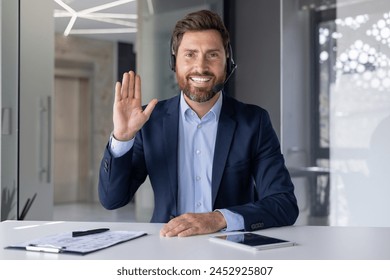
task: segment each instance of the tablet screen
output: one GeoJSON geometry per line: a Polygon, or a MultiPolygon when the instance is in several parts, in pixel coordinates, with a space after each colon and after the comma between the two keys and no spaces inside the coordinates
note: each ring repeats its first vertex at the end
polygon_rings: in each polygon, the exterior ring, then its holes
{"type": "Polygon", "coordinates": [[[221,242],[227,244],[233,244],[242,245],[256,249],[274,248],[279,247],[290,246],[294,245],[294,242],[266,236],[253,233],[242,233],[238,234],[222,235],[212,237],[213,241],[221,242]]]}

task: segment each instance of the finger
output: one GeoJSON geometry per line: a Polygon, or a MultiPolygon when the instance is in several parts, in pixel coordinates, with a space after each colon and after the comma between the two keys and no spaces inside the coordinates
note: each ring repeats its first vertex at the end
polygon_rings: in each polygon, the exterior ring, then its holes
{"type": "Polygon", "coordinates": [[[195,235],[200,233],[199,229],[196,225],[189,223],[191,224],[186,224],[179,224],[175,227],[174,228],[170,228],[163,236],[168,237],[172,237],[176,236],[181,237],[185,237],[195,235]]]}
{"type": "Polygon", "coordinates": [[[185,230],[184,230],[177,234],[178,237],[186,237],[198,234],[195,229],[191,227],[192,228],[189,228],[185,230]]]}
{"type": "Polygon", "coordinates": [[[170,232],[172,228],[170,223],[169,223],[165,225],[164,225],[162,229],[160,230],[160,234],[161,236],[166,237],[168,232],[170,232]]]}
{"type": "Polygon", "coordinates": [[[166,224],[160,231],[160,235],[166,237],[171,237],[175,236],[182,231],[186,229],[186,227],[181,223],[174,220],[172,220],[166,224]]]}
{"type": "Polygon", "coordinates": [[[174,228],[172,228],[164,234],[162,236],[168,237],[172,237],[177,236],[182,232],[186,230],[186,228],[182,225],[180,225],[174,228]]]}
{"type": "Polygon", "coordinates": [[[155,107],[158,102],[157,99],[154,99],[150,101],[144,110],[144,114],[147,116],[148,120],[150,116],[155,107]]]}
{"type": "Polygon", "coordinates": [[[133,71],[129,71],[129,83],[128,92],[128,96],[130,99],[134,98],[134,94],[135,80],[135,73],[133,71]]]}
{"type": "Polygon", "coordinates": [[[122,99],[121,92],[121,84],[120,82],[116,82],[115,89],[115,91],[114,102],[118,102],[122,99]]]}
{"type": "Polygon", "coordinates": [[[135,75],[135,79],[134,92],[135,90],[134,94],[134,98],[136,99],[139,99],[139,103],[141,104],[141,79],[139,75],[135,75]]]}
{"type": "Polygon", "coordinates": [[[122,80],[122,84],[121,93],[122,99],[125,98],[129,97],[128,96],[129,79],[129,75],[128,73],[124,73],[123,76],[122,80]]]}

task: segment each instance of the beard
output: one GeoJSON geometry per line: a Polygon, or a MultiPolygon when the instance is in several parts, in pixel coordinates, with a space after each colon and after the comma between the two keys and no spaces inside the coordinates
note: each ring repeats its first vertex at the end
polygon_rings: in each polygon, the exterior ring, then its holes
{"type": "MultiPolygon", "coordinates": [[[[178,83],[180,88],[187,97],[191,100],[199,103],[203,103],[208,101],[212,99],[218,92],[214,92],[213,90],[214,84],[213,85],[208,87],[194,86],[190,81],[189,76],[194,75],[199,76],[203,76],[201,74],[197,73],[191,73],[185,77],[181,78],[178,77],[178,83]]],[[[205,72],[203,75],[207,76],[210,77],[214,77],[213,73],[205,72]]],[[[223,83],[223,79],[216,80],[216,84],[223,83]]]]}

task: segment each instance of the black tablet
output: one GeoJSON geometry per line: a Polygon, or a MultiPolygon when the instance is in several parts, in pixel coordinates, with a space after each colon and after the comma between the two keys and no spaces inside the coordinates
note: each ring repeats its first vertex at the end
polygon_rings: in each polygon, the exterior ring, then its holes
{"type": "Polygon", "coordinates": [[[237,234],[230,234],[214,236],[210,237],[210,240],[217,243],[234,246],[238,248],[253,250],[262,250],[281,247],[294,246],[296,242],[261,235],[254,233],[239,233],[237,234]]]}

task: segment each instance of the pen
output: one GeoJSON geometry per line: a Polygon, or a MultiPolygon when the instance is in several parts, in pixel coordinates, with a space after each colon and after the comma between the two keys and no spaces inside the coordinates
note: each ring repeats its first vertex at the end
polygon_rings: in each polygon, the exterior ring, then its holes
{"type": "Polygon", "coordinates": [[[94,234],[101,233],[109,230],[109,228],[101,228],[97,229],[93,229],[84,231],[73,231],[72,233],[72,237],[77,237],[89,235],[94,234]]]}
{"type": "Polygon", "coordinates": [[[26,250],[30,251],[43,252],[54,253],[58,253],[65,249],[65,247],[59,247],[47,244],[41,244],[43,245],[37,244],[28,244],[30,245],[26,246],[26,250]]]}

